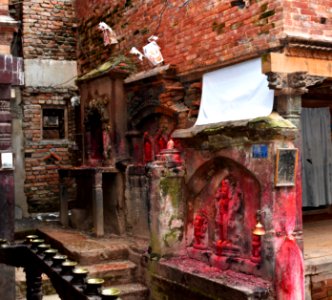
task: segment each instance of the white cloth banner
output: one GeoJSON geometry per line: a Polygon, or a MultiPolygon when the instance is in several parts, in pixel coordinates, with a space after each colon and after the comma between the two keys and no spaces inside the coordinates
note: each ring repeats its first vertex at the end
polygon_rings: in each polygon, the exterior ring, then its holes
{"type": "Polygon", "coordinates": [[[267,76],[261,72],[261,59],[258,58],[220,69],[216,71],[210,72],[203,75],[203,86],[201,103],[198,118],[195,125],[200,125],[235,120],[251,119],[263,116],[268,116],[272,111],[273,105],[274,91],[268,88],[267,76]]]}

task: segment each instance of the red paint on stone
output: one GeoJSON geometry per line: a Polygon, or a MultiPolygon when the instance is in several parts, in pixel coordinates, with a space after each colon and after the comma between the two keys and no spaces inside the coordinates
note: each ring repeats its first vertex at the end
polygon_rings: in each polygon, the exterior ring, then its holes
{"type": "Polygon", "coordinates": [[[276,284],[277,300],[304,300],[304,270],[302,253],[296,242],[293,237],[286,237],[277,254],[276,261],[276,284]]]}
{"type": "Polygon", "coordinates": [[[198,249],[202,249],[206,247],[205,246],[203,243],[207,229],[208,224],[207,219],[204,213],[202,212],[201,212],[195,216],[194,223],[194,243],[193,247],[198,249]]]}
{"type": "Polygon", "coordinates": [[[144,162],[147,163],[152,161],[153,160],[153,156],[152,145],[151,141],[147,132],[145,132],[144,135],[144,162]]]}

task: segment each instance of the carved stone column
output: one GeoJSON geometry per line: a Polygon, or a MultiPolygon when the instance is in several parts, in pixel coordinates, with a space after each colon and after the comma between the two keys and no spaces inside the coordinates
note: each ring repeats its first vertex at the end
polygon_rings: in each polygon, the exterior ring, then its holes
{"type": "Polygon", "coordinates": [[[308,92],[308,87],[312,86],[325,80],[325,77],[318,76],[314,76],[310,75],[305,72],[283,73],[268,72],[267,74],[269,83],[269,88],[275,90],[276,98],[276,108],[279,114],[285,118],[289,120],[300,130],[300,120],[302,100],[301,94],[302,95],[308,92]]]}
{"type": "MultiPolygon", "coordinates": [[[[302,95],[308,92],[309,87],[322,82],[327,78],[320,76],[314,76],[305,72],[281,73],[269,72],[271,73],[267,73],[269,82],[269,87],[275,90],[276,100],[276,106],[277,111],[281,116],[290,121],[296,126],[298,130],[294,144],[301,151],[302,146],[301,121],[302,95]]],[[[301,248],[303,247],[302,224],[302,190],[301,157],[301,152],[299,150],[298,165],[296,176],[296,182],[295,186],[296,198],[296,227],[293,233],[297,241],[297,243],[301,248]]]]}
{"type": "Polygon", "coordinates": [[[155,255],[160,257],[166,255],[182,255],[185,253],[184,242],[184,197],[183,192],[184,176],[185,172],[182,159],[179,151],[173,147],[173,142],[169,140],[167,148],[161,151],[160,155],[157,156],[157,160],[153,162],[150,168],[151,183],[150,190],[150,209],[151,228],[151,255],[155,255]]]}

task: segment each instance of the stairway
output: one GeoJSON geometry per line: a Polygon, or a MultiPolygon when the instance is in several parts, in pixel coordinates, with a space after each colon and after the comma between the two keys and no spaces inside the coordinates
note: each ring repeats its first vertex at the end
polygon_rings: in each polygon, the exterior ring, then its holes
{"type": "MultiPolygon", "coordinates": [[[[108,287],[115,287],[121,290],[121,300],[144,300],[148,299],[148,290],[143,283],[140,264],[140,253],[143,253],[146,248],[146,242],[137,239],[133,240],[113,236],[102,238],[95,238],[81,232],[73,230],[51,227],[39,228],[36,233],[39,237],[45,239],[45,242],[51,244],[52,248],[56,248],[62,254],[67,255],[70,260],[77,261],[79,266],[87,268],[89,271],[88,277],[104,278],[103,288],[108,287]]],[[[24,277],[20,270],[17,276],[17,294],[21,295],[24,294],[24,277]]],[[[46,277],[43,281],[43,295],[55,293],[46,277]]],[[[24,299],[17,295],[17,299],[24,299]]]]}

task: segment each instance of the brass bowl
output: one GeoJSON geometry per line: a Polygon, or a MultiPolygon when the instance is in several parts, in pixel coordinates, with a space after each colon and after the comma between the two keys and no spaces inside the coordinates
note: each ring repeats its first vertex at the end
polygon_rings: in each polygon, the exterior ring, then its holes
{"type": "Polygon", "coordinates": [[[52,260],[53,262],[52,267],[55,268],[60,268],[61,270],[62,264],[67,258],[67,255],[66,255],[57,254],[53,256],[52,260]]]}
{"type": "Polygon", "coordinates": [[[46,244],[42,243],[44,244],[39,244],[37,247],[38,251],[36,252],[40,254],[42,253],[46,250],[50,248],[51,247],[50,244],[46,244]]]}
{"type": "Polygon", "coordinates": [[[62,272],[61,270],[62,275],[71,275],[72,273],[72,271],[77,264],[78,263],[74,261],[70,261],[69,260],[62,262],[62,272]]]}
{"type": "Polygon", "coordinates": [[[62,264],[63,267],[73,267],[74,268],[77,264],[77,262],[73,261],[72,261],[66,260],[68,261],[64,261],[62,264]]]}
{"type": "Polygon", "coordinates": [[[53,255],[53,260],[57,260],[61,261],[62,260],[66,260],[67,259],[67,255],[57,254],[54,256],[53,255]]]}
{"type": "Polygon", "coordinates": [[[24,238],[26,238],[26,242],[29,243],[31,243],[31,240],[36,239],[38,239],[40,237],[36,235],[28,235],[24,238]]]}
{"type": "Polygon", "coordinates": [[[36,244],[40,244],[44,243],[45,240],[44,239],[40,239],[36,238],[38,239],[31,239],[31,243],[36,244]]]}
{"type": "Polygon", "coordinates": [[[79,275],[84,274],[88,274],[88,272],[89,274],[88,269],[81,267],[76,267],[73,269],[73,273],[79,275]]]}
{"type": "Polygon", "coordinates": [[[43,239],[32,239],[30,243],[31,243],[31,249],[32,249],[36,250],[38,246],[39,245],[44,243],[46,241],[43,239]]]}
{"type": "Polygon", "coordinates": [[[116,288],[112,288],[112,287],[110,288],[106,288],[102,289],[101,293],[102,295],[102,299],[115,299],[113,300],[117,299],[121,292],[120,289],[116,288]]]}
{"type": "Polygon", "coordinates": [[[87,284],[90,285],[102,285],[104,283],[104,279],[100,278],[88,278],[87,280],[87,284]]]}
{"type": "Polygon", "coordinates": [[[88,273],[89,273],[88,269],[81,267],[75,267],[72,271],[73,277],[71,281],[72,284],[75,285],[83,286],[85,283],[85,279],[88,273]]]}
{"type": "Polygon", "coordinates": [[[101,285],[104,283],[104,279],[98,278],[88,278],[86,281],[86,286],[85,293],[88,295],[100,295],[100,293],[101,285]]]}
{"type": "Polygon", "coordinates": [[[44,251],[45,256],[44,259],[47,260],[51,260],[58,252],[58,250],[53,248],[50,248],[44,251]]]}

